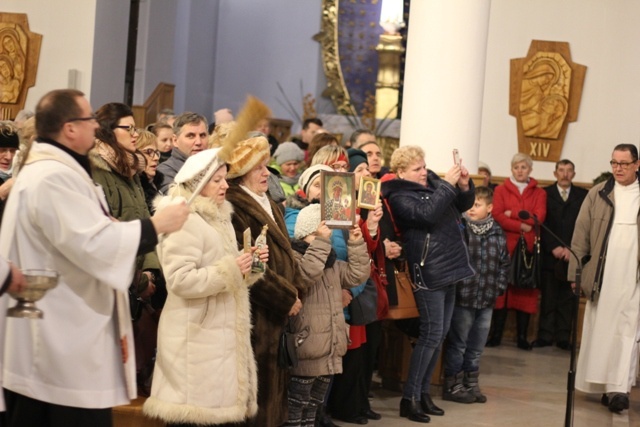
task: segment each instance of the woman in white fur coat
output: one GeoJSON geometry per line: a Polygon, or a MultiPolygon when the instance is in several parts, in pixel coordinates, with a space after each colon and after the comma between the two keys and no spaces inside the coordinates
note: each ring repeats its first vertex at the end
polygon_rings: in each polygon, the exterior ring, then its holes
{"type": "MultiPolygon", "coordinates": [[[[145,415],[165,421],[168,426],[205,425],[227,425],[251,419],[257,413],[257,380],[256,365],[250,341],[251,319],[249,300],[249,286],[261,276],[250,273],[252,254],[238,251],[234,230],[231,223],[232,207],[225,199],[227,166],[216,156],[220,149],[210,149],[189,158],[177,175],[169,196],[162,199],[159,204],[169,203],[173,197],[182,196],[189,199],[200,183],[212,176],[190,205],[191,213],[182,230],[163,237],[158,246],[158,253],[167,283],[168,297],[160,319],[157,356],[151,393],[143,408],[145,415]]],[[[268,248],[263,248],[259,256],[264,262],[268,261],[268,248]]]]}

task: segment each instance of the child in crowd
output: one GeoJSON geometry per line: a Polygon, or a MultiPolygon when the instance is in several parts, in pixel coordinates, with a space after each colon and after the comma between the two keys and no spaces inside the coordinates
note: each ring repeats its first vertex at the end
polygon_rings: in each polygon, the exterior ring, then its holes
{"type": "Polygon", "coordinates": [[[493,207],[493,192],[490,188],[480,186],[475,189],[475,204],[463,216],[466,222],[470,257],[476,273],[473,277],[457,283],[456,301],[448,337],[448,343],[445,353],[445,384],[443,392],[443,399],[460,403],[486,402],[486,396],[481,393],[478,381],[480,360],[489,332],[494,304],[497,296],[503,293],[507,286],[507,277],[510,262],[504,232],[491,215],[493,207]]]}
{"type": "Polygon", "coordinates": [[[334,374],[342,373],[342,357],[347,351],[348,333],[343,314],[342,289],[352,288],[366,281],[370,272],[369,255],[359,227],[353,227],[349,232],[347,247],[349,262],[338,260],[330,242],[331,231],[321,219],[321,206],[317,203],[313,203],[301,210],[296,221],[292,246],[306,283],[310,285],[300,297],[303,303],[301,311],[291,319],[291,330],[296,336],[298,342],[304,340],[297,348],[298,366],[291,369],[291,377],[288,390],[289,417],[285,426],[314,426],[318,406],[322,405],[327,389],[334,374]]]}
{"type": "Polygon", "coordinates": [[[167,123],[161,123],[156,123],[153,127],[153,132],[157,138],[157,147],[160,152],[160,156],[159,163],[166,161],[171,155],[172,150],[173,146],[172,140],[173,136],[173,127],[167,123]]]}

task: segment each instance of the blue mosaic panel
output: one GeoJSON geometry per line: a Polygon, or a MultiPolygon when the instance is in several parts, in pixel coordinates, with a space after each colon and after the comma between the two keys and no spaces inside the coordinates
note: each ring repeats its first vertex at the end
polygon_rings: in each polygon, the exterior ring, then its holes
{"type": "Polygon", "coordinates": [[[378,66],[378,56],[375,49],[383,30],[379,24],[381,9],[381,0],[340,0],[339,5],[338,32],[338,40],[339,58],[344,79],[347,85],[349,95],[358,115],[362,112],[364,102],[368,96],[375,95],[378,66]]]}

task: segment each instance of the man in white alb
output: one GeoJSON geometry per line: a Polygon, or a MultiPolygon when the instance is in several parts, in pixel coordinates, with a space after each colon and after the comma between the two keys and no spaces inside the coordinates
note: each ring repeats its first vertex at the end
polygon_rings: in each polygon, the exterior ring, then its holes
{"type": "MultiPolygon", "coordinates": [[[[576,374],[576,389],[588,393],[602,393],[601,403],[613,412],[619,412],[629,408],[629,392],[635,381],[638,364],[638,340],[640,336],[640,289],[638,285],[638,251],[640,211],[640,184],[638,180],[638,151],[636,146],[629,144],[620,144],[615,147],[610,162],[614,177],[591,188],[582,206],[576,224],[571,246],[583,263],[582,289],[588,300],[584,319],[582,339],[576,374]]],[[[569,280],[575,280],[575,261],[570,259],[569,280]]]]}

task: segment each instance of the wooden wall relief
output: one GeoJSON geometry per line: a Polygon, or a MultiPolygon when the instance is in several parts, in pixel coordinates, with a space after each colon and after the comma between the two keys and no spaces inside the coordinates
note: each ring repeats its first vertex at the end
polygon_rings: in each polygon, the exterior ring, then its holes
{"type": "Polygon", "coordinates": [[[29,30],[27,14],[0,13],[0,120],[9,120],[14,118],[18,111],[23,110],[28,89],[35,85],[42,35],[33,33],[29,30]]]}
{"type": "Polygon", "coordinates": [[[580,101],[587,67],[572,62],[568,43],[533,40],[526,58],[511,59],[510,78],[510,95],[509,114],[517,118],[518,151],[529,155],[535,160],[554,162],[560,160],[564,141],[569,123],[577,120],[580,101]]]}

